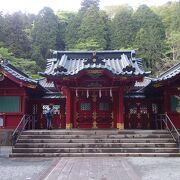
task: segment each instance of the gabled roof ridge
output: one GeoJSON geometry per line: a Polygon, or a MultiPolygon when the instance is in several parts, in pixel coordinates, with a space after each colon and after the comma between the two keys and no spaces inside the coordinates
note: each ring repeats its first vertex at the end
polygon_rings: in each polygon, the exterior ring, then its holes
{"type": "Polygon", "coordinates": [[[172,72],[176,70],[178,68],[180,68],[180,62],[179,62],[172,67],[167,70],[159,75],[157,78],[157,79],[162,78],[164,78],[162,77],[166,75],[169,74],[169,72],[171,72],[172,70],[172,72]]]}
{"type": "Polygon", "coordinates": [[[6,66],[14,70],[20,74],[28,78],[29,78],[29,76],[23,72],[18,69],[9,62],[9,60],[5,59],[0,59],[0,65],[2,66],[6,66]]]}
{"type": "Polygon", "coordinates": [[[53,53],[63,53],[61,54],[65,53],[64,54],[72,53],[77,54],[75,53],[80,54],[85,54],[83,53],[87,54],[95,52],[98,53],[117,53],[130,52],[135,53],[135,50],[105,50],[101,51],[103,50],[95,51],[90,50],[92,51],[66,51],[52,50],[53,53]]]}
{"type": "Polygon", "coordinates": [[[65,76],[78,74],[81,70],[86,69],[105,69],[110,71],[115,75],[139,75],[141,76],[146,74],[143,69],[141,59],[137,58],[135,58],[135,51],[133,50],[126,50],[122,51],[118,50],[113,50],[107,51],[109,50],[105,51],[95,51],[97,52],[91,51],[53,51],[56,53],[53,59],[48,61],[47,64],[45,72],[39,73],[43,76],[65,76]]]}
{"type": "Polygon", "coordinates": [[[9,67],[17,72],[22,75],[26,77],[26,78],[30,78],[31,79],[28,75],[18,69],[14,66],[12,64],[8,63],[8,67],[9,67]]]}
{"type": "Polygon", "coordinates": [[[37,82],[38,81],[34,80],[24,73],[16,68],[16,67],[11,64],[7,61],[5,62],[0,62],[0,66],[3,70],[4,71],[6,72],[17,79],[21,81],[25,81],[23,82],[27,83],[37,84],[37,82]]]}

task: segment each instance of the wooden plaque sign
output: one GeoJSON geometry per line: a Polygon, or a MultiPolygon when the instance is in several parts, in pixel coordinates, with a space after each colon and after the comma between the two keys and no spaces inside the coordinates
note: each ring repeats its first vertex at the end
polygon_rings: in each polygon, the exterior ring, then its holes
{"type": "Polygon", "coordinates": [[[180,113],[180,96],[179,96],[173,95],[175,96],[171,96],[171,110],[172,112],[176,112],[180,113]]]}

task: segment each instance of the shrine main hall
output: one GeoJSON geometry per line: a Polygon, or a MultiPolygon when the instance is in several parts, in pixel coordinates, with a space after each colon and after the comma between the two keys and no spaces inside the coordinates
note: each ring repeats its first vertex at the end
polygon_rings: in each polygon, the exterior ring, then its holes
{"type": "Polygon", "coordinates": [[[134,50],[126,51],[99,51],[95,52],[89,51],[85,52],[53,51],[52,58],[48,59],[45,71],[38,73],[43,77],[35,81],[12,65],[6,60],[1,60],[0,65],[0,129],[15,129],[24,115],[27,114],[33,116],[33,126],[37,129],[44,129],[46,126],[45,113],[51,103],[54,109],[53,123],[52,124],[54,129],[69,129],[73,128],[88,129],[109,129],[113,128],[122,129],[158,129],[159,125],[155,118],[159,114],[168,114],[176,128],[180,128],[180,63],[171,68],[156,78],[149,78],[149,72],[144,71],[141,58],[137,58],[134,50]]]}

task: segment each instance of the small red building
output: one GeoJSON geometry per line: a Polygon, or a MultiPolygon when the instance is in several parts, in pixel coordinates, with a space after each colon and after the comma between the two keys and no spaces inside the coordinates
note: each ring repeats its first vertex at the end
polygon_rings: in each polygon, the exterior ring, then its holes
{"type": "Polygon", "coordinates": [[[53,104],[55,110],[53,118],[53,128],[93,128],[144,129],[153,129],[158,128],[155,117],[158,114],[167,112],[177,128],[180,128],[180,78],[180,63],[167,71],[158,78],[155,79],[147,77],[147,73],[143,70],[142,61],[140,58],[136,58],[135,51],[109,51],[87,52],[54,51],[53,58],[47,60],[47,67],[45,72],[39,74],[45,78],[37,80],[33,80],[6,61],[0,62],[0,129],[15,129],[24,114],[29,114],[33,116],[36,128],[45,128],[45,113],[49,104],[53,104]]]}
{"type": "Polygon", "coordinates": [[[28,97],[30,97],[30,93],[31,94],[38,91],[38,83],[30,78],[25,74],[20,71],[16,68],[3,59],[0,64],[0,119],[0,128],[3,128],[12,129],[16,128],[20,120],[24,114],[28,111],[27,106],[28,97]]]}

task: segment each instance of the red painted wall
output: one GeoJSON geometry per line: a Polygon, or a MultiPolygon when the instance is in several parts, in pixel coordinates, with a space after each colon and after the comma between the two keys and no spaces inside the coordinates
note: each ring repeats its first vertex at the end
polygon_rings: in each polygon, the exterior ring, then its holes
{"type": "Polygon", "coordinates": [[[26,90],[18,84],[17,84],[10,80],[6,77],[5,78],[3,81],[0,81],[0,96],[19,96],[20,98],[20,111],[15,113],[10,113],[6,112],[6,113],[1,112],[0,115],[3,118],[4,122],[4,126],[0,127],[0,129],[15,129],[20,121],[22,117],[25,112],[25,102],[26,90]]]}
{"type": "Polygon", "coordinates": [[[177,87],[177,85],[172,86],[174,85],[172,85],[170,90],[169,88],[165,90],[164,95],[164,111],[167,112],[168,115],[173,123],[174,123],[175,127],[180,129],[180,113],[176,112],[172,112],[171,107],[171,96],[177,95],[175,96],[180,96],[180,92],[177,87]]]}

